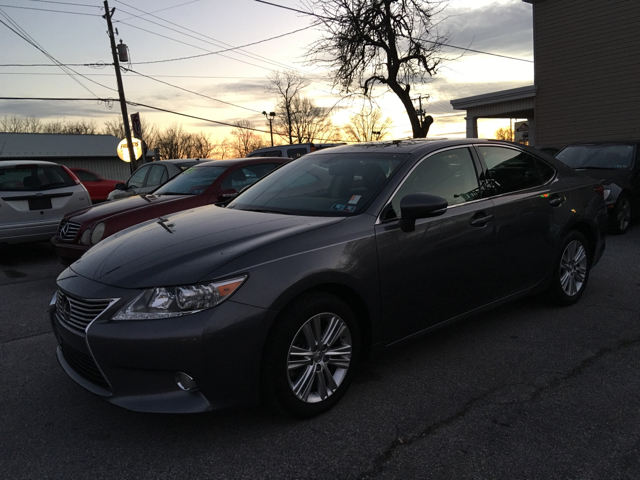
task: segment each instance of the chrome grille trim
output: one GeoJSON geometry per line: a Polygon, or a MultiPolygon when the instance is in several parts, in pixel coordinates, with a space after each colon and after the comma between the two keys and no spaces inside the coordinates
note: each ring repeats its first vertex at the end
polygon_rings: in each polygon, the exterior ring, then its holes
{"type": "Polygon", "coordinates": [[[84,332],[88,325],[98,317],[119,299],[88,299],[72,296],[64,293],[58,289],[56,303],[56,318],[60,323],[78,331],[84,332]]]}
{"type": "Polygon", "coordinates": [[[73,240],[76,236],[80,228],[80,224],[63,220],[62,220],[58,226],[57,235],[59,239],[69,241],[73,240]]]}

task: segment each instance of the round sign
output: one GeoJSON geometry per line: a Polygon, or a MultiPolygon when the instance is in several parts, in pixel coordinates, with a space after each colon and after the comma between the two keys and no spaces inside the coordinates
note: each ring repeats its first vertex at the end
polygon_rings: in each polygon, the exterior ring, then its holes
{"type": "MultiPolygon", "coordinates": [[[[119,144],[117,148],[117,152],[120,159],[126,162],[130,162],[130,158],[127,140],[123,139],[119,144]]],[[[132,136],[132,141],[134,154],[137,161],[142,155],[143,151],[142,141],[132,136]]]]}

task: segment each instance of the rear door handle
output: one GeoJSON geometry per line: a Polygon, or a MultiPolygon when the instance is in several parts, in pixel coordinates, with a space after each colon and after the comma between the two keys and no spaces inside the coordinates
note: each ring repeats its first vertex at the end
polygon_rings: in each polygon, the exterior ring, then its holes
{"type": "Polygon", "coordinates": [[[477,216],[472,219],[470,223],[473,226],[482,227],[486,225],[488,223],[493,220],[493,215],[483,215],[481,216],[477,216]]]}

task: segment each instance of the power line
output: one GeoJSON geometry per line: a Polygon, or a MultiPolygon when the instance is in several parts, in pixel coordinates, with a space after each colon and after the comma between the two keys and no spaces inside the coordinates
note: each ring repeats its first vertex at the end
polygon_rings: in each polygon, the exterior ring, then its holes
{"type": "Polygon", "coordinates": [[[5,12],[0,9],[0,15],[4,17],[12,26],[9,25],[0,19],[0,22],[25,41],[33,46],[40,51],[52,61],[56,64],[78,84],[93,95],[97,97],[98,96],[67,71],[70,71],[82,77],[91,82],[111,90],[113,89],[82,75],[70,68],[64,66],[41,46],[5,12]]]}
{"type": "MultiPolygon", "coordinates": [[[[461,47],[446,43],[427,40],[422,40],[435,46],[443,46],[475,53],[499,57],[503,58],[531,63],[535,61],[515,57],[472,49],[465,47],[461,47]]],[[[263,0],[254,0],[254,1],[279,8],[288,10],[326,20],[335,20],[335,19],[322,16],[313,13],[284,6],[263,0]]]]}
{"type": "Polygon", "coordinates": [[[212,100],[218,102],[231,106],[243,109],[257,113],[261,113],[261,111],[256,110],[238,105],[228,102],[217,99],[203,94],[190,90],[178,86],[158,79],[151,76],[146,75],[131,69],[123,67],[120,68],[126,72],[131,72],[138,75],[152,80],[181,90],[190,93],[212,100]]]}
{"type": "Polygon", "coordinates": [[[0,4],[0,7],[12,8],[29,10],[42,11],[57,13],[62,13],[78,15],[89,16],[100,16],[100,14],[94,14],[77,12],[63,11],[58,10],[44,9],[32,7],[24,7],[0,4]]]}
{"type": "Polygon", "coordinates": [[[51,0],[31,0],[29,1],[45,3],[58,4],[77,6],[96,8],[102,8],[99,6],[95,5],[78,3],[66,2],[51,0]]]}
{"type": "MultiPolygon", "coordinates": [[[[264,77],[250,76],[214,76],[192,75],[154,75],[153,78],[184,78],[207,79],[264,79],[264,77]]],[[[41,76],[60,76],[67,75],[64,73],[26,72],[0,72],[0,75],[18,75],[41,76]]],[[[114,75],[108,74],[83,74],[86,76],[92,76],[111,77],[114,75]]],[[[55,65],[46,65],[49,66],[57,66],[55,65]]]]}
{"type": "Polygon", "coordinates": [[[133,19],[136,18],[140,18],[146,15],[152,15],[159,12],[175,8],[199,1],[200,0],[192,0],[187,2],[186,2],[176,5],[168,7],[153,11],[154,12],[145,12],[140,15],[132,16],[128,18],[124,19],[125,20],[133,19]]]}

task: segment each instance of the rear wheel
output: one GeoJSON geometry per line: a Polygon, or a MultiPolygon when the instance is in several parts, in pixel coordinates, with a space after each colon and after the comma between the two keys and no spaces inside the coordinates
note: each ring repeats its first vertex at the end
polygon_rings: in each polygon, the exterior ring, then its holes
{"type": "Polygon", "coordinates": [[[276,322],[268,338],[263,357],[262,386],[265,399],[273,406],[293,416],[307,418],[323,413],[333,407],[347,391],[360,355],[360,342],[358,325],[355,316],[349,306],[339,298],[323,292],[318,292],[299,298],[286,308],[276,322]]]}
{"type": "Polygon", "coordinates": [[[612,213],[610,220],[610,232],[613,234],[625,234],[628,228],[631,220],[631,203],[629,197],[625,195],[620,196],[612,213]]]}
{"type": "Polygon", "coordinates": [[[572,231],[565,237],[559,258],[557,258],[552,280],[549,290],[549,295],[554,302],[560,305],[570,305],[578,301],[585,289],[588,281],[591,264],[591,259],[588,244],[584,236],[579,231],[572,231]]]}

